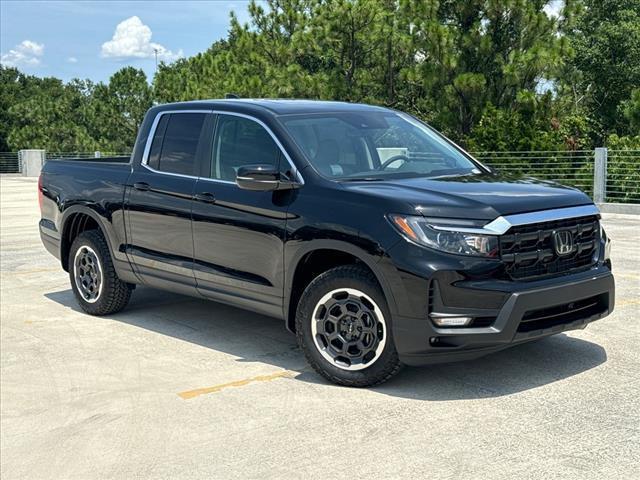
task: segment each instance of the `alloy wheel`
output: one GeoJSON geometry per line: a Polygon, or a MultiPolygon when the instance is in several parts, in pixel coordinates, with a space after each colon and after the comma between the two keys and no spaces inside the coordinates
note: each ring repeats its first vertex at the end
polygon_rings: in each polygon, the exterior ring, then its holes
{"type": "Polygon", "coordinates": [[[89,246],[83,245],[76,252],[74,259],[74,277],[76,286],[80,294],[85,301],[89,303],[95,303],[99,298],[102,290],[103,280],[103,276],[99,258],[93,249],[89,246]]]}
{"type": "Polygon", "coordinates": [[[361,370],[370,366],[380,357],[386,342],[386,326],[384,316],[381,310],[371,297],[361,291],[350,288],[343,288],[331,291],[322,297],[314,309],[311,321],[313,339],[316,347],[323,357],[333,365],[344,370],[361,370]]]}

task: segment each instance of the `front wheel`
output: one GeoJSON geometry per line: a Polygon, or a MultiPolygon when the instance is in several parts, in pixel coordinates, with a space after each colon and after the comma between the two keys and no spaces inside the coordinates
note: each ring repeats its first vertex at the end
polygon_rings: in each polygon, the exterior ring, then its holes
{"type": "Polygon", "coordinates": [[[115,313],[121,310],[128,304],[131,294],[132,287],[119,279],[114,268],[109,248],[102,234],[94,229],[82,233],[73,241],[69,254],[69,261],[68,268],[72,289],[81,308],[88,313],[94,315],[105,315],[115,313]]]}
{"type": "Polygon", "coordinates": [[[296,329],[298,342],[311,366],[328,380],[341,385],[359,387],[373,386],[385,382],[400,371],[401,366],[392,337],[389,311],[383,294],[375,278],[368,269],[358,265],[350,265],[334,268],[322,274],[312,281],[303,293],[298,306],[296,318],[296,329]]]}

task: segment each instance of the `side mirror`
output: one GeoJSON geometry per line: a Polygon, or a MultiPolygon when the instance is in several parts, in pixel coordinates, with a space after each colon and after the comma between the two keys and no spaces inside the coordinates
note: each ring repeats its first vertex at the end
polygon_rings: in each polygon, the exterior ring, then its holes
{"type": "Polygon", "coordinates": [[[297,184],[283,177],[279,171],[271,165],[259,164],[240,167],[237,172],[236,183],[240,188],[255,191],[271,191],[295,188],[297,184]]]}

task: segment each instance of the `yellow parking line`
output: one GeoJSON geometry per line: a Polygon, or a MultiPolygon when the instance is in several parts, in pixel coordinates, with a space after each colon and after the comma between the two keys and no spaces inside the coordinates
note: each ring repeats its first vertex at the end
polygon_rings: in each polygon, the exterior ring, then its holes
{"type": "Polygon", "coordinates": [[[233,387],[240,387],[255,382],[265,382],[274,380],[280,378],[291,378],[294,372],[288,371],[282,371],[272,374],[253,377],[245,379],[203,388],[181,392],[177,395],[186,400],[193,398],[201,395],[218,392],[226,388],[233,387]]]}
{"type": "Polygon", "coordinates": [[[626,278],[640,280],[640,275],[632,274],[618,273],[614,273],[614,276],[618,278],[626,278]]]}
{"type": "Polygon", "coordinates": [[[10,273],[13,275],[26,275],[40,273],[45,273],[62,271],[62,270],[59,266],[58,268],[54,268],[23,270],[15,270],[10,273]]]}
{"type": "Polygon", "coordinates": [[[623,301],[618,301],[615,303],[615,307],[618,308],[618,307],[622,307],[630,305],[635,305],[640,304],[640,300],[621,300],[623,301]]]}

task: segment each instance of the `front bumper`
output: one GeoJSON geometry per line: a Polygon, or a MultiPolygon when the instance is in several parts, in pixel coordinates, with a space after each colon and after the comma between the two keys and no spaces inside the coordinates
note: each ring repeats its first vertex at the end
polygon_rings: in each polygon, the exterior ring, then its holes
{"type": "Polygon", "coordinates": [[[393,328],[394,339],[401,361],[409,365],[420,365],[473,359],[523,342],[569,330],[585,328],[588,323],[607,316],[614,308],[615,287],[613,275],[607,268],[592,269],[590,275],[568,276],[555,284],[509,292],[494,321],[488,327],[458,328],[436,328],[426,315],[418,318],[399,315],[394,319],[393,328]]]}

